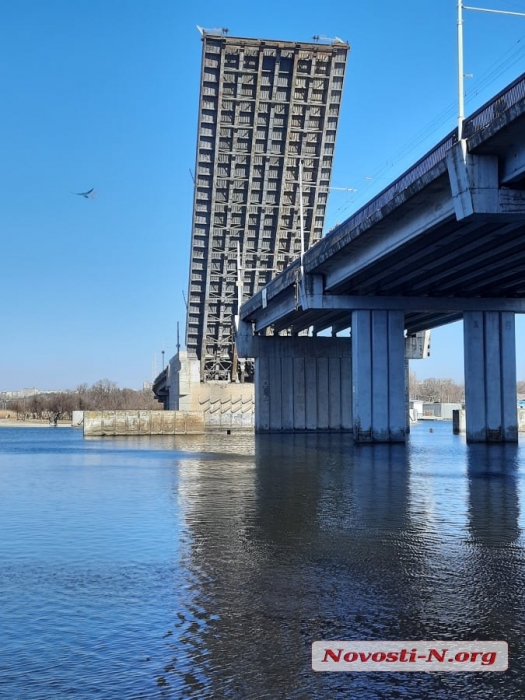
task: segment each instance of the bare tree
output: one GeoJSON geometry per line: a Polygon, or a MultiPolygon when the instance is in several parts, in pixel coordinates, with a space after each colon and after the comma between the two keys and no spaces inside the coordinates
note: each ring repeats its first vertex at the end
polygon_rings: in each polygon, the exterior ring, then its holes
{"type": "Polygon", "coordinates": [[[75,397],[69,392],[58,392],[50,395],[47,403],[48,417],[53,419],[55,422],[60,419],[64,418],[71,419],[72,412],[75,408],[75,397]]]}
{"type": "Polygon", "coordinates": [[[141,410],[158,410],[163,407],[155,398],[152,390],[135,390],[127,388],[120,389],[116,383],[106,379],[98,381],[90,387],[86,385],[81,385],[76,392],[72,392],[75,404],[72,410],[119,410],[132,409],[141,410]]]}
{"type": "Polygon", "coordinates": [[[162,410],[162,404],[157,401],[152,390],[135,390],[127,388],[120,389],[116,383],[104,378],[91,386],[87,384],[78,385],[77,390],[39,394],[17,399],[11,399],[9,403],[9,410],[16,415],[18,419],[32,418],[38,420],[48,420],[71,419],[73,410],[162,410]]]}
{"type": "Polygon", "coordinates": [[[436,402],[445,403],[464,403],[464,386],[455,382],[449,378],[445,379],[429,378],[422,380],[418,380],[415,372],[410,371],[409,380],[410,398],[417,399],[430,403],[436,402]]]}

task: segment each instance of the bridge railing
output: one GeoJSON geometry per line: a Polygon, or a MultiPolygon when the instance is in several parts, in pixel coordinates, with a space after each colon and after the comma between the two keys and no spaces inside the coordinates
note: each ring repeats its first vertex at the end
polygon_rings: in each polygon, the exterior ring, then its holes
{"type": "Polygon", "coordinates": [[[501,91],[487,104],[483,106],[471,115],[465,122],[463,129],[464,135],[467,139],[487,126],[504,112],[525,97],[525,74],[522,75],[501,91]]]}

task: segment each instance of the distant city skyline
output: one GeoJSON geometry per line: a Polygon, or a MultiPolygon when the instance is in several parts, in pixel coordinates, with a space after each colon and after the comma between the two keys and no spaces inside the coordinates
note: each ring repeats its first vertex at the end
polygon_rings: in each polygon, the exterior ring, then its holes
{"type": "MultiPolygon", "coordinates": [[[[2,287],[0,362],[0,391],[27,386],[74,388],[107,377],[122,387],[139,388],[151,378],[153,357],[160,372],[162,350],[167,359],[176,353],[177,321],[184,327],[191,234],[201,42],[197,27],[227,26],[231,35],[310,42],[314,35],[341,38],[351,44],[331,183],[335,188],[329,196],[325,230],[346,219],[455,127],[457,119],[456,50],[456,1],[385,3],[381,0],[353,4],[329,0],[323,6],[307,0],[298,7],[268,0],[264,13],[248,13],[241,0],[229,0],[218,6],[210,0],[179,6],[167,0],[146,4],[133,0],[93,0],[88,4],[24,0],[4,5],[0,27],[3,100],[0,123],[4,147],[0,180],[2,287]],[[88,192],[97,189],[96,199],[70,194],[88,192]]],[[[470,113],[523,72],[525,65],[525,19],[465,12],[465,72],[474,76],[466,80],[466,113],[470,113]]],[[[411,363],[417,375],[463,380],[462,324],[433,331],[430,359],[411,363]]],[[[517,378],[525,378],[525,322],[517,318],[517,378]]],[[[524,10],[517,0],[492,0],[494,8],[524,10]]]]}
{"type": "Polygon", "coordinates": [[[56,393],[61,390],[42,390],[35,387],[31,388],[25,388],[13,390],[0,391],[0,399],[6,399],[19,398],[37,395],[39,394],[56,393]]]}

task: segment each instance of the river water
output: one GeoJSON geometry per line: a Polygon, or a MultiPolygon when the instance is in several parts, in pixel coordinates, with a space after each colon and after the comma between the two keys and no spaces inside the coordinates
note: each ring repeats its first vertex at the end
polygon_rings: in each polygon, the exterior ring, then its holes
{"type": "Polygon", "coordinates": [[[407,446],[354,446],[349,435],[219,436],[84,439],[79,430],[57,428],[0,429],[0,698],[8,700],[87,699],[118,700],[203,698],[224,699],[391,698],[525,698],[525,634],[524,442],[519,446],[466,446],[463,437],[453,436],[450,423],[416,426],[407,446]],[[320,640],[503,640],[509,643],[509,671],[498,673],[316,673],[311,670],[311,643],[320,640]]]}

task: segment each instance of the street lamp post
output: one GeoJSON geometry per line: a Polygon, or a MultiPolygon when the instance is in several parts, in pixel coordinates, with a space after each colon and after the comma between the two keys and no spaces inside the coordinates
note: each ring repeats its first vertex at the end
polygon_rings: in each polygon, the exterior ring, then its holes
{"type": "Polygon", "coordinates": [[[457,9],[457,39],[458,61],[458,140],[462,146],[464,161],[466,157],[466,145],[463,136],[464,108],[464,59],[463,36],[463,6],[461,0],[458,0],[457,9]]]}
{"type": "Polygon", "coordinates": [[[464,69],[463,27],[463,10],[475,11],[489,13],[525,17],[525,13],[467,6],[463,4],[461,0],[457,0],[457,39],[458,61],[458,139],[461,145],[463,156],[463,160],[466,161],[466,140],[464,139],[463,128],[465,118],[464,111],[464,80],[465,76],[464,69]]]}

